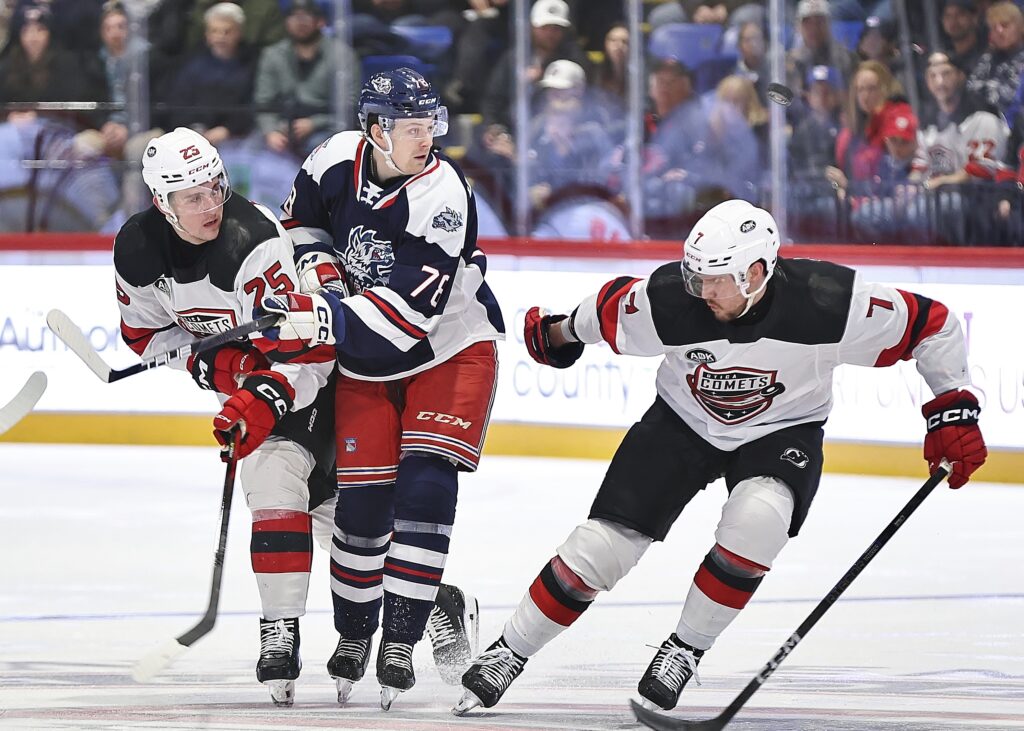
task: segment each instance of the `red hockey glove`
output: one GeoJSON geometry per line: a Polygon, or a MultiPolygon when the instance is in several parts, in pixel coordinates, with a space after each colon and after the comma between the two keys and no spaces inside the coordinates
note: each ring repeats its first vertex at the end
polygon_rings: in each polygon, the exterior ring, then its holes
{"type": "Polygon", "coordinates": [[[551,345],[549,334],[551,326],[566,319],[567,315],[551,315],[537,307],[532,307],[526,314],[525,321],[524,338],[527,349],[530,355],[536,362],[558,368],[567,368],[574,364],[582,355],[584,348],[584,343],[569,343],[556,348],[551,345]]]}
{"type": "Polygon", "coordinates": [[[249,455],[267,438],[282,417],[291,410],[295,393],[284,377],[272,371],[265,370],[255,372],[248,376],[240,389],[226,401],[220,412],[214,419],[214,436],[222,446],[227,446],[231,438],[229,433],[232,428],[239,427],[240,439],[236,457],[240,459],[249,455]]]}
{"type": "Polygon", "coordinates": [[[976,397],[966,390],[954,390],[940,395],[922,407],[922,414],[926,418],[927,432],[924,442],[924,456],[933,472],[938,468],[940,460],[944,458],[952,464],[952,471],[948,479],[950,487],[956,489],[966,484],[970,476],[985,462],[987,451],[978,423],[980,408],[976,397]]]}
{"type": "Polygon", "coordinates": [[[252,346],[238,343],[229,343],[219,348],[191,355],[187,362],[187,368],[200,388],[219,392],[228,395],[233,395],[238,389],[246,376],[255,371],[269,369],[269,361],[259,350],[252,346]]]}

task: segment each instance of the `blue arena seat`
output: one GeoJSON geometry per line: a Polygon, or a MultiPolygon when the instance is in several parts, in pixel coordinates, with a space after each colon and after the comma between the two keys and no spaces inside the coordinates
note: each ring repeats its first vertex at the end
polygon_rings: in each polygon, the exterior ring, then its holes
{"type": "Polygon", "coordinates": [[[648,48],[650,54],[658,58],[675,58],[693,70],[704,61],[717,56],[723,30],[718,24],[671,23],[656,28],[651,35],[648,48]]]}
{"type": "Polygon", "coordinates": [[[447,26],[423,26],[391,25],[391,31],[407,40],[414,55],[427,59],[434,60],[438,59],[451,48],[453,41],[452,31],[447,26]]]}
{"type": "Polygon", "coordinates": [[[864,22],[857,20],[847,20],[843,21],[837,20],[831,22],[831,30],[833,38],[850,50],[856,51],[860,36],[864,26],[864,22]]]}

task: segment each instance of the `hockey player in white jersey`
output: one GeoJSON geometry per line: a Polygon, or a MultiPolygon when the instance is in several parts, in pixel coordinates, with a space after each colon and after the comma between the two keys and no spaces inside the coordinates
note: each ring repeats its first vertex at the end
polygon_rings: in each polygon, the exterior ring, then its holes
{"type": "Polygon", "coordinates": [[[358,114],[363,131],[337,133],[306,158],[284,207],[284,227],[291,232],[300,260],[339,266],[353,294],[342,299],[330,292],[267,298],[263,308],[288,318],[271,335],[280,339],[282,349],[326,345],[335,348],[340,372],[337,385],[338,505],[332,572],[336,627],[342,637],[329,664],[342,703],[366,671],[376,628],[382,627],[376,670],[385,711],[399,693],[414,686],[412,650],[421,637],[443,573],[456,509],[459,471],[476,470],[489,417],[497,369],[495,341],[505,335],[500,309],[484,279],[485,258],[476,246],[476,209],[471,190],[456,164],[432,148],[434,138],[447,132],[447,113],[429,83],[415,71],[405,68],[373,75],[361,89],[358,114]]]}
{"type": "Polygon", "coordinates": [[[698,491],[723,475],[729,492],[711,549],[696,572],[675,630],[662,643],[638,685],[646,706],[671,710],[708,649],[748,601],[789,539],[798,533],[814,497],[822,468],[822,427],[832,405],[832,371],[842,363],[881,367],[912,358],[936,398],[922,406],[926,429],[924,455],[933,470],[944,457],[953,464],[950,487],[961,487],[988,454],[978,426],[978,400],[969,392],[965,342],[956,318],[940,303],[913,293],[861,281],[854,270],[827,262],[778,258],[779,231],[770,213],[736,199],[716,206],[698,221],[685,242],[683,259],[660,266],[647,280],[620,276],[586,299],[568,316],[547,314],[535,307],[526,314],[525,342],[533,359],[561,369],[573,365],[586,345],[604,341],[617,353],[664,357],[656,378],[657,398],[646,414],[629,430],[612,461],[585,523],[576,528],[541,571],[500,635],[463,676],[464,693],[453,712],[494,706],[531,657],[583,614],[600,591],[609,591],[638,561],[653,541],[663,540],[677,516],[698,491]]]}

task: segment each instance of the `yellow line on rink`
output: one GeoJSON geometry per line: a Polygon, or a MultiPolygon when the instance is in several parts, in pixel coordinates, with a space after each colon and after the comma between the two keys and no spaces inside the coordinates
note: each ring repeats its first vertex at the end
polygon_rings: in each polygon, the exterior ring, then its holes
{"type": "MultiPolygon", "coordinates": [[[[211,415],[130,413],[34,412],[0,438],[0,442],[193,446],[213,446],[211,415]]],[[[492,423],[488,431],[485,454],[498,455],[597,459],[609,460],[624,434],[624,429],[514,423],[492,423]]],[[[871,443],[825,442],[825,466],[827,472],[910,477],[922,477],[925,469],[920,447],[871,443]]],[[[991,450],[986,465],[975,475],[978,479],[991,482],[1024,483],[1024,450],[991,450]]]]}

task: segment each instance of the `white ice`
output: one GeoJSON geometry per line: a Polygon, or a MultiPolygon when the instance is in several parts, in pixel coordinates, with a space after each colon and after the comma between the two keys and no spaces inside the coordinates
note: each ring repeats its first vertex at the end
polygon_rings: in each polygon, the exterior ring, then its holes
{"type": "MultiPolygon", "coordinates": [[[[215,629],[151,684],[133,684],[128,673],[138,657],[192,625],[206,605],[224,471],[213,449],[0,445],[0,729],[296,729],[635,729],[626,703],[657,645],[672,631],[690,579],[710,545],[725,488],[717,483],[691,502],[664,544],[654,546],[637,569],[538,656],[495,709],[458,719],[448,713],[460,692],[438,679],[426,642],[416,649],[418,684],[384,714],[372,671],[355,688],[350,707],[338,708],[324,665],[335,643],[324,554],[317,552],[308,614],[302,623],[303,671],[293,709],[274,708],[254,676],[259,605],[248,563],[248,515],[241,493],[235,495],[220,617],[215,629]]],[[[736,729],[825,729],[845,731],[1024,728],[1024,488],[973,483],[960,491],[938,488],[729,725],[736,729]]],[[[706,657],[700,669],[703,685],[687,687],[676,716],[701,719],[717,715],[752,678],[920,485],[916,480],[826,475],[803,533],[787,547],[750,605],[706,657]]],[[[585,515],[605,467],[601,462],[486,457],[479,474],[463,477],[457,525],[445,578],[478,594],[482,605],[482,641],[489,644],[554,548],[585,515]]]]}

